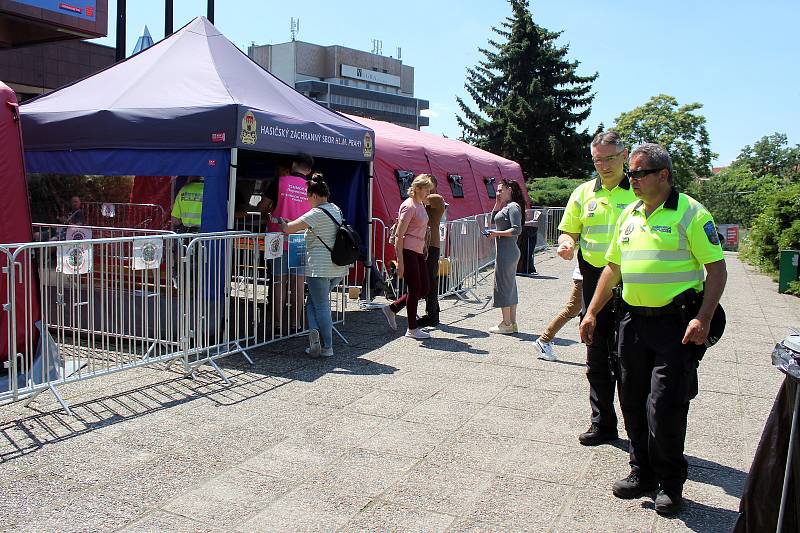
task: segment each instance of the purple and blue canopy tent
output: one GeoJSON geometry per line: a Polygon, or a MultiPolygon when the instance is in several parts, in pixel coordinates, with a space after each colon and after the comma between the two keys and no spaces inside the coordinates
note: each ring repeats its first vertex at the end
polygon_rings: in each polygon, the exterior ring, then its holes
{"type": "Polygon", "coordinates": [[[287,154],[306,153],[318,158],[332,188],[332,199],[341,206],[348,220],[366,237],[369,223],[370,165],[374,151],[374,134],[372,130],[322,106],[300,94],[255,63],[226,38],[204,17],[198,17],[174,34],[151,47],[92,76],[35,99],[20,106],[28,172],[107,175],[197,175],[206,178],[201,231],[217,231],[232,228],[238,163],[242,151],[287,154]]]}

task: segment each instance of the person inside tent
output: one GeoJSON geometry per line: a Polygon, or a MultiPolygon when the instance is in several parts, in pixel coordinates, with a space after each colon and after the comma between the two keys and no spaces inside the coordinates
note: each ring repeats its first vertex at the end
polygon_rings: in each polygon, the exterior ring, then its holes
{"type": "Polygon", "coordinates": [[[201,177],[195,176],[191,176],[179,191],[175,199],[171,213],[173,228],[180,233],[197,232],[200,230],[202,215],[203,198],[204,184],[201,177]]]}

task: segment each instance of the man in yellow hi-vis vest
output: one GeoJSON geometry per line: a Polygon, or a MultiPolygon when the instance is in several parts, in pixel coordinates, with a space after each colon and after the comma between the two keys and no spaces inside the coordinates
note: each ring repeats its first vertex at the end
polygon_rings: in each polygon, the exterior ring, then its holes
{"type": "Polygon", "coordinates": [[[180,231],[195,232],[199,231],[201,225],[204,184],[200,177],[190,177],[186,184],[182,187],[176,196],[171,213],[173,227],[180,231]]]}
{"type": "MultiPolygon", "coordinates": [[[[572,260],[578,247],[578,263],[583,280],[583,300],[582,311],[586,310],[591,300],[603,269],[607,263],[605,257],[617,219],[625,207],[637,200],[624,173],[624,164],[627,154],[623,141],[616,132],[608,131],[597,134],[591,144],[591,153],[598,177],[577,187],[571,195],[559,228],[562,232],[559,238],[558,255],[567,260],[572,260]]],[[[614,329],[614,319],[610,304],[598,315],[597,337],[596,342],[587,347],[586,373],[589,384],[589,395],[591,410],[591,423],[589,429],[578,437],[580,443],[590,447],[618,438],[616,413],[614,408],[615,380],[611,370],[611,353],[614,329]]],[[[549,346],[537,338],[536,345],[542,358],[547,358],[549,346]]]]}
{"type": "Polygon", "coordinates": [[[697,366],[705,345],[714,342],[709,333],[727,278],[726,267],[715,224],[709,212],[697,201],[673,189],[671,158],[664,148],[655,144],[643,144],[632,152],[627,175],[639,200],[624,210],[617,223],[611,245],[606,255],[608,262],[580,328],[582,340],[591,346],[599,312],[610,299],[613,287],[622,280],[623,312],[619,327],[620,402],[629,441],[631,473],[613,484],[612,493],[619,498],[636,498],[660,488],[655,500],[655,509],[659,514],[670,515],[680,510],[688,466],[683,454],[690,400],[698,393],[697,366]]]}

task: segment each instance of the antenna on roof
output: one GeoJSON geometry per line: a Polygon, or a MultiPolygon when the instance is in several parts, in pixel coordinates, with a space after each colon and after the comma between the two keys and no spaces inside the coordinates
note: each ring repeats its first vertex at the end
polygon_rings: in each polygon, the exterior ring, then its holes
{"type": "Polygon", "coordinates": [[[372,53],[377,55],[381,55],[382,53],[382,41],[377,39],[372,39],[373,48],[372,49],[372,53]]]}
{"type": "Polygon", "coordinates": [[[291,40],[295,42],[296,36],[300,30],[300,19],[298,18],[296,19],[292,16],[290,26],[291,40]]]}
{"type": "Polygon", "coordinates": [[[397,59],[400,60],[402,59],[401,52],[401,47],[398,46],[397,49],[397,59]]]}

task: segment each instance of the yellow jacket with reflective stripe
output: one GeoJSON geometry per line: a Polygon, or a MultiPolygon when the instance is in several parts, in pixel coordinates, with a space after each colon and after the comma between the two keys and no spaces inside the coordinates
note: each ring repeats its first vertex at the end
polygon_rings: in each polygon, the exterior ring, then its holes
{"type": "Polygon", "coordinates": [[[607,263],[605,256],[609,246],[618,217],[626,207],[637,199],[626,177],[612,190],[605,189],[602,185],[602,181],[600,177],[580,185],[572,193],[559,226],[561,232],[580,234],[579,243],[581,254],[588,263],[602,269],[607,263]]]}
{"type": "Polygon", "coordinates": [[[689,289],[703,290],[704,265],[724,259],[712,216],[700,203],[688,196],[672,189],[668,199],[646,218],[644,203],[639,200],[624,210],[617,223],[613,240],[606,256],[608,262],[620,265],[623,288],[623,300],[630,305],[645,307],[661,307],[670,304],[674,297],[689,289]]]}
{"type": "Polygon", "coordinates": [[[194,182],[183,186],[180,190],[176,198],[171,212],[171,216],[180,220],[183,225],[189,227],[199,227],[201,223],[202,207],[204,183],[200,182],[194,182]]]}

